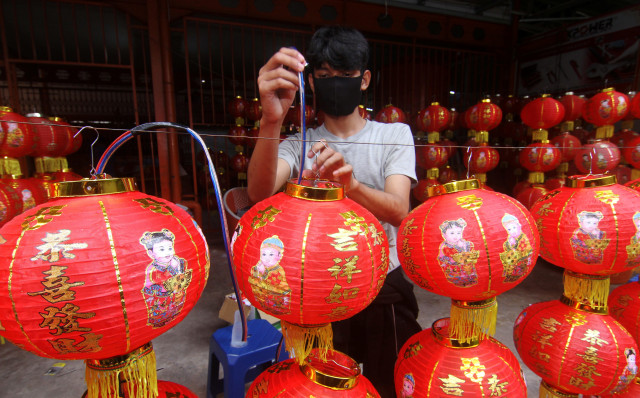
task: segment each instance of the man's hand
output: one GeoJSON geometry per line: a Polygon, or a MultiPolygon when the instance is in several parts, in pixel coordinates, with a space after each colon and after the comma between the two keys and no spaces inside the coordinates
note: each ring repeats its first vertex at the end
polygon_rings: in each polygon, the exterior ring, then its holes
{"type": "Polygon", "coordinates": [[[281,48],[278,52],[274,54],[260,70],[258,78],[258,84],[262,109],[262,119],[261,123],[282,123],[294,99],[299,86],[298,73],[304,70],[305,62],[304,58],[297,50],[290,48],[281,48]]]}
{"type": "Polygon", "coordinates": [[[325,179],[343,184],[345,194],[358,183],[353,177],[353,166],[345,161],[343,155],[327,145],[325,141],[321,140],[313,145],[307,155],[312,161],[311,171],[305,170],[302,176],[312,178],[316,177],[320,179],[325,179]]]}

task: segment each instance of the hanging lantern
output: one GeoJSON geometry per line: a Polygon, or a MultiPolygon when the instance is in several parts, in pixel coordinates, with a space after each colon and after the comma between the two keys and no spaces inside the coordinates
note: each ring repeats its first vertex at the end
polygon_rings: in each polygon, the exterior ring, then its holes
{"type": "Polygon", "coordinates": [[[152,353],[141,347],[181,321],[193,307],[203,291],[209,271],[209,256],[206,242],[199,227],[185,211],[167,201],[138,192],[132,179],[99,179],[64,182],[59,183],[56,198],[14,218],[0,229],[0,234],[6,242],[0,245],[0,257],[13,260],[0,263],[0,313],[1,335],[20,347],[41,356],[63,360],[87,359],[87,379],[90,398],[117,386],[119,373],[135,372],[141,379],[156,372],[152,353]],[[120,356],[132,354],[149,358],[145,369],[107,369],[120,356]]]}
{"type": "Polygon", "coordinates": [[[616,183],[615,177],[607,175],[576,175],[567,178],[567,185],[550,193],[535,204],[531,210],[541,237],[541,257],[553,264],[577,272],[590,274],[609,275],[640,265],[640,250],[636,253],[631,239],[637,232],[633,217],[640,209],[640,193],[616,183]]]}
{"type": "MultiPolygon", "coordinates": [[[[621,391],[634,379],[636,372],[635,356],[638,351],[637,344],[631,336],[617,321],[607,314],[606,301],[598,305],[574,296],[568,291],[565,283],[565,292],[561,299],[533,304],[526,308],[516,319],[514,330],[514,343],[522,361],[544,381],[540,388],[542,397],[563,397],[567,394],[599,395],[621,391]]],[[[589,276],[573,274],[569,278],[587,280],[589,276]]]]}
{"type": "MultiPolygon", "coordinates": [[[[176,383],[168,381],[158,380],[157,383],[157,398],[198,398],[197,395],[190,390],[186,387],[176,383]]],[[[116,398],[120,396],[115,394],[106,396],[105,397],[112,398],[116,398]]],[[[81,398],[87,398],[89,392],[85,392],[81,398]]],[[[99,398],[103,397],[101,394],[99,398]]]]}
{"type": "Polygon", "coordinates": [[[346,319],[365,308],[377,295],[386,277],[389,260],[389,251],[385,233],[379,222],[368,210],[344,196],[342,187],[330,182],[302,180],[300,184],[287,183],[285,190],[255,205],[242,216],[232,240],[233,261],[240,289],[257,308],[282,320],[285,345],[291,354],[301,363],[310,351],[313,340],[325,351],[332,343],[330,322],[346,319]]]}
{"type": "Polygon", "coordinates": [[[12,176],[0,179],[1,182],[14,189],[21,199],[22,205],[21,212],[28,210],[47,201],[46,192],[43,187],[38,184],[38,182],[31,179],[26,179],[21,176],[12,176]]]}
{"type": "Polygon", "coordinates": [[[470,147],[467,154],[462,158],[464,166],[468,169],[469,173],[473,175],[484,184],[486,181],[486,173],[495,168],[499,164],[500,158],[498,150],[490,146],[485,144],[473,147],[470,147]]]}
{"type": "Polygon", "coordinates": [[[250,120],[255,122],[259,122],[262,116],[262,108],[260,100],[257,98],[253,98],[248,104],[247,108],[245,110],[246,117],[250,120]]]}
{"type": "MultiPolygon", "coordinates": [[[[300,104],[297,104],[291,107],[290,107],[287,113],[286,119],[288,123],[292,124],[300,129],[301,112],[301,108],[300,104]]],[[[311,123],[315,117],[315,113],[312,107],[308,105],[305,105],[305,124],[307,125],[311,123]]]]}
{"type": "Polygon", "coordinates": [[[533,184],[521,190],[520,190],[516,196],[516,199],[528,209],[531,209],[536,202],[547,194],[548,190],[545,185],[539,184],[533,184]]]}
{"type": "Polygon", "coordinates": [[[534,265],[538,254],[538,236],[532,216],[521,204],[506,195],[481,189],[477,180],[461,180],[434,187],[432,196],[425,202],[411,211],[403,221],[398,231],[398,256],[407,275],[419,286],[429,291],[455,299],[451,317],[454,324],[451,336],[464,341],[469,338],[472,326],[464,319],[481,319],[487,323],[478,325],[484,333],[495,329],[495,296],[518,285],[530,272],[534,265]],[[485,319],[473,314],[487,314],[485,319]]]}
{"type": "Polygon", "coordinates": [[[10,186],[0,181],[0,227],[19,214],[23,211],[22,201],[17,191],[10,186]]]}
{"type": "Polygon", "coordinates": [[[499,125],[502,119],[502,110],[496,105],[491,103],[489,99],[483,99],[478,103],[469,108],[464,115],[466,124],[469,128],[476,131],[476,141],[479,143],[487,143],[489,131],[493,129],[499,125]]]}
{"type": "MultiPolygon", "coordinates": [[[[439,133],[445,129],[449,125],[450,119],[450,114],[448,110],[437,102],[433,102],[433,103],[419,112],[417,118],[417,127],[422,131],[428,133],[439,133]]],[[[434,140],[439,141],[439,138],[434,140]]]]}
{"type": "Polygon", "coordinates": [[[562,162],[569,162],[574,160],[577,151],[581,144],[580,140],[568,131],[563,131],[558,135],[552,138],[550,141],[553,145],[557,147],[560,152],[560,157],[562,162]]]}
{"type": "Polygon", "coordinates": [[[366,120],[373,120],[371,113],[366,109],[364,105],[358,105],[358,111],[361,117],[366,120]]]}
{"type": "Polygon", "coordinates": [[[242,146],[247,143],[247,137],[248,133],[246,128],[241,125],[235,125],[229,129],[229,140],[232,144],[242,146]]]}
{"type": "Polygon", "coordinates": [[[632,167],[636,169],[640,169],[640,136],[631,139],[624,145],[624,149],[622,150],[622,154],[627,163],[629,163],[632,167]]]}
{"type": "Polygon", "coordinates": [[[573,131],[575,127],[575,121],[581,117],[582,117],[582,113],[586,99],[582,97],[576,95],[572,92],[568,92],[560,98],[560,103],[563,105],[565,112],[561,129],[561,131],[573,131]]]}
{"type": "Polygon", "coordinates": [[[268,398],[272,397],[285,398],[313,397],[334,398],[379,398],[380,396],[369,380],[360,374],[360,368],[354,360],[342,353],[334,350],[328,351],[326,361],[321,359],[322,354],[314,349],[301,366],[293,359],[289,359],[276,363],[261,373],[252,383],[247,392],[246,396],[256,398],[268,398]]]}
{"type": "Polygon", "coordinates": [[[444,184],[454,180],[458,180],[458,175],[456,171],[448,165],[442,168],[441,167],[439,174],[438,181],[440,184],[444,184]]]}
{"type": "Polygon", "coordinates": [[[531,128],[534,132],[534,140],[536,140],[535,135],[536,131],[545,130],[545,137],[540,140],[546,140],[548,135],[548,129],[562,122],[565,115],[565,109],[561,102],[556,100],[547,94],[544,94],[540,97],[527,103],[521,110],[520,115],[522,122],[531,128]]]}
{"type": "Polygon", "coordinates": [[[609,138],[613,135],[614,129],[613,125],[624,117],[628,111],[629,107],[629,99],[625,94],[616,91],[612,88],[606,88],[587,100],[584,105],[583,112],[583,119],[589,123],[599,127],[595,130],[597,135],[602,135],[602,138],[609,138]]]}
{"type": "Polygon", "coordinates": [[[69,140],[70,136],[66,127],[59,126],[50,120],[40,116],[39,113],[27,115],[29,122],[33,124],[33,131],[36,136],[36,146],[31,155],[34,157],[35,168],[37,173],[54,172],[61,170],[67,166],[66,161],[62,162],[62,155],[69,144],[69,140]]]}
{"type": "Polygon", "coordinates": [[[227,111],[234,119],[234,123],[237,125],[244,125],[245,123],[244,117],[246,116],[246,111],[250,104],[241,96],[236,96],[227,103],[227,111]]]}
{"type": "Polygon", "coordinates": [[[636,119],[640,119],[640,96],[636,94],[634,94],[630,101],[629,108],[629,113],[636,119]]]}
{"type": "Polygon", "coordinates": [[[248,169],[249,159],[243,152],[238,153],[232,157],[230,161],[232,169],[236,171],[238,173],[246,173],[248,169]]]}
{"type": "MultiPolygon", "coordinates": [[[[620,285],[610,293],[608,301],[609,308],[609,312],[617,321],[621,323],[637,342],[640,341],[640,282],[631,282],[620,285]]],[[[640,237],[634,235],[635,244],[640,248],[640,237]]],[[[640,225],[640,216],[636,221],[640,225]]]]}
{"type": "Polygon", "coordinates": [[[620,151],[616,145],[606,140],[601,140],[583,146],[577,150],[574,160],[575,166],[581,173],[588,174],[601,174],[613,170],[619,164],[621,156],[620,151]]]}
{"type": "Polygon", "coordinates": [[[395,365],[394,376],[397,396],[420,398],[452,396],[473,397],[493,396],[518,398],[525,397],[527,392],[526,384],[517,358],[505,345],[492,338],[476,338],[468,343],[462,343],[451,336],[449,319],[443,318],[434,322],[431,328],[417,333],[407,340],[400,351],[395,365]]]}
{"type": "Polygon", "coordinates": [[[3,140],[0,140],[0,170],[0,174],[5,175],[23,175],[18,158],[31,154],[37,145],[34,129],[26,117],[14,112],[8,107],[4,106],[0,108],[0,128],[2,131],[3,140]]]}
{"type": "Polygon", "coordinates": [[[405,114],[400,108],[396,107],[391,104],[388,104],[381,110],[377,113],[374,120],[383,123],[405,123],[407,119],[405,114]]]}
{"type": "Polygon", "coordinates": [[[519,157],[520,164],[526,169],[533,173],[538,173],[542,174],[542,181],[529,181],[532,182],[544,182],[544,173],[545,173],[555,169],[559,165],[562,158],[560,150],[548,141],[544,142],[535,142],[530,144],[521,151],[519,157]]]}
{"type": "MultiPolygon", "coordinates": [[[[448,159],[448,152],[446,148],[438,143],[429,143],[416,146],[416,153],[417,164],[424,169],[429,170],[434,168],[437,169],[445,165],[448,159]]],[[[434,178],[438,177],[437,172],[434,178]]]]}
{"type": "Polygon", "coordinates": [[[412,190],[413,195],[416,200],[421,203],[427,200],[429,196],[429,192],[432,188],[440,184],[439,180],[432,178],[419,179],[416,185],[412,190]]]}

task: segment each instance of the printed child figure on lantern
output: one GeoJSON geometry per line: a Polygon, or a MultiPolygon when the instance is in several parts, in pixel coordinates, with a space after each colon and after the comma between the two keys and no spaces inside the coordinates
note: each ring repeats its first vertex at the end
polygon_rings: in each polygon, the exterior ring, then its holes
{"type": "Polygon", "coordinates": [[[500,257],[503,265],[503,275],[505,282],[515,282],[521,278],[526,272],[530,265],[533,252],[533,248],[527,236],[522,231],[522,227],[520,221],[513,215],[506,213],[502,218],[502,224],[508,234],[507,240],[503,244],[504,252],[500,253],[500,257]]]}
{"type": "Polygon", "coordinates": [[[623,374],[619,377],[619,381],[615,388],[610,393],[614,394],[622,391],[634,380],[637,373],[636,356],[636,351],[632,348],[626,348],[624,352],[626,358],[627,364],[623,370],[623,374]]]}
{"type": "Polygon", "coordinates": [[[412,398],[415,390],[415,379],[412,373],[408,373],[403,376],[403,388],[401,392],[401,398],[412,398]]]}
{"type": "Polygon", "coordinates": [[[632,236],[630,240],[630,244],[626,246],[627,256],[628,254],[627,263],[627,267],[635,267],[640,265],[640,212],[635,212],[632,218],[636,229],[636,233],[632,236]]]}
{"type": "Polygon", "coordinates": [[[600,230],[598,226],[604,215],[599,211],[592,212],[590,211],[582,211],[577,215],[579,226],[573,233],[570,242],[575,259],[585,264],[599,264],[602,262],[604,249],[608,246],[610,240],[606,238],[606,232],[600,230]]]}
{"type": "Polygon", "coordinates": [[[475,250],[472,242],[468,241],[463,238],[463,232],[467,225],[464,219],[460,218],[456,220],[446,220],[439,226],[444,240],[440,245],[438,259],[448,281],[453,284],[459,287],[466,287],[474,285],[478,283],[478,277],[475,265],[479,256],[479,251],[475,250]]]}
{"type": "Polygon", "coordinates": [[[191,280],[191,271],[186,268],[186,260],[175,255],[174,243],[175,235],[166,228],[161,231],[145,232],[140,239],[140,243],[146,248],[148,256],[153,260],[147,267],[146,272],[145,285],[142,291],[147,308],[148,319],[147,324],[153,327],[162,327],[175,318],[180,312],[184,304],[187,288],[191,280]]]}
{"type": "Polygon", "coordinates": [[[285,273],[280,263],[284,250],[284,244],[276,234],[266,239],[261,243],[260,254],[260,259],[256,265],[252,267],[251,274],[248,279],[255,297],[258,302],[263,306],[270,309],[275,314],[290,314],[290,302],[291,290],[287,282],[285,273]]]}

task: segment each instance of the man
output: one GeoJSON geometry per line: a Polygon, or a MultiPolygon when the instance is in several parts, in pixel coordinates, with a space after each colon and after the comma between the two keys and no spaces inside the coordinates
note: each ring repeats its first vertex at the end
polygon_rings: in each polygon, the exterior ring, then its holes
{"type": "Polygon", "coordinates": [[[253,202],[260,201],[277,192],[287,180],[300,174],[301,134],[279,143],[280,128],[299,87],[298,73],[303,71],[308,60],[310,71],[308,77],[310,87],[314,94],[317,108],[325,114],[323,126],[307,130],[307,158],[303,174],[343,183],[347,196],[369,210],[383,225],[390,244],[390,264],[389,273],[380,294],[368,308],[350,319],[333,324],[335,348],[363,363],[364,374],[374,385],[382,397],[394,397],[393,370],[398,351],[409,337],[422,329],[416,321],[418,310],[412,284],[404,277],[397,257],[396,240],[398,226],[410,210],[410,196],[411,184],[415,179],[415,155],[412,135],[408,126],[400,123],[384,124],[365,120],[359,115],[358,108],[362,92],[368,88],[372,73],[366,69],[369,55],[368,42],[359,31],[349,28],[334,26],[319,29],[310,41],[306,59],[295,49],[283,48],[273,55],[260,70],[258,80],[263,115],[260,124],[260,136],[250,160],[248,175],[248,193],[253,202]]]}

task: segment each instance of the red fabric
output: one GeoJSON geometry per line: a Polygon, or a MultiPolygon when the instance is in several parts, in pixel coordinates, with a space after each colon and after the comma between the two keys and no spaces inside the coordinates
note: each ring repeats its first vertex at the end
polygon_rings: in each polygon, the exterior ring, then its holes
{"type": "Polygon", "coordinates": [[[506,398],[520,398],[526,396],[526,383],[521,373],[521,369],[517,358],[505,345],[490,337],[481,341],[478,346],[470,348],[454,348],[448,345],[448,328],[437,327],[443,320],[434,322],[434,327],[418,332],[405,343],[399,353],[394,374],[397,397],[406,398],[410,397],[419,398],[454,396],[465,397],[500,396],[506,398]]]}
{"type": "Polygon", "coordinates": [[[446,108],[436,103],[432,103],[431,105],[423,109],[418,113],[417,120],[417,127],[422,131],[427,133],[434,132],[440,132],[448,126],[450,121],[450,113],[446,108]]]}
{"type": "Polygon", "coordinates": [[[565,114],[565,109],[561,102],[551,97],[540,97],[533,100],[526,104],[520,112],[520,116],[523,123],[533,129],[547,129],[558,124],[563,121],[565,114]]]}
{"type": "Polygon", "coordinates": [[[209,269],[208,249],[201,231],[186,212],[169,202],[138,192],[54,199],[14,218],[0,229],[0,234],[6,242],[0,245],[0,257],[16,259],[0,263],[0,323],[5,328],[0,333],[15,344],[40,356],[62,359],[101,359],[124,354],[152,340],[182,320],[198,300],[206,283],[209,269]],[[161,276],[155,269],[157,264],[171,264],[168,273],[161,276]],[[151,276],[145,283],[146,273],[151,276]]]}
{"type": "Polygon", "coordinates": [[[366,307],[377,295],[386,276],[389,258],[388,244],[382,226],[368,210],[348,198],[331,201],[316,201],[294,198],[282,192],[254,205],[239,221],[232,239],[233,261],[240,289],[254,305],[267,313],[294,324],[305,325],[316,325],[348,318],[366,307]]]}
{"type": "Polygon", "coordinates": [[[402,221],[398,236],[398,254],[406,274],[419,286],[432,292],[459,300],[476,301],[495,296],[514,287],[528,275],[533,267],[538,254],[538,235],[532,216],[518,201],[503,194],[483,189],[474,189],[431,197],[415,209],[402,221]],[[527,250],[512,249],[527,246],[527,250]],[[511,241],[510,247],[504,244],[511,241]]]}
{"type": "Polygon", "coordinates": [[[556,265],[579,273],[608,275],[624,271],[638,265],[630,259],[626,248],[632,245],[632,239],[638,231],[635,220],[640,224],[636,214],[640,208],[640,193],[618,184],[588,188],[571,188],[566,186],[552,192],[534,204],[531,211],[541,236],[541,246],[540,255],[546,260],[556,265]]]}
{"type": "Polygon", "coordinates": [[[633,379],[636,372],[635,356],[638,352],[637,344],[628,332],[609,315],[600,315],[575,309],[555,300],[530,305],[516,319],[514,330],[514,342],[521,359],[528,367],[549,384],[571,393],[597,395],[623,390],[633,379]]]}
{"type": "Polygon", "coordinates": [[[605,89],[587,100],[584,105],[583,110],[583,119],[588,122],[597,126],[612,125],[624,118],[629,110],[629,98],[624,94],[613,89],[605,89]]]}

